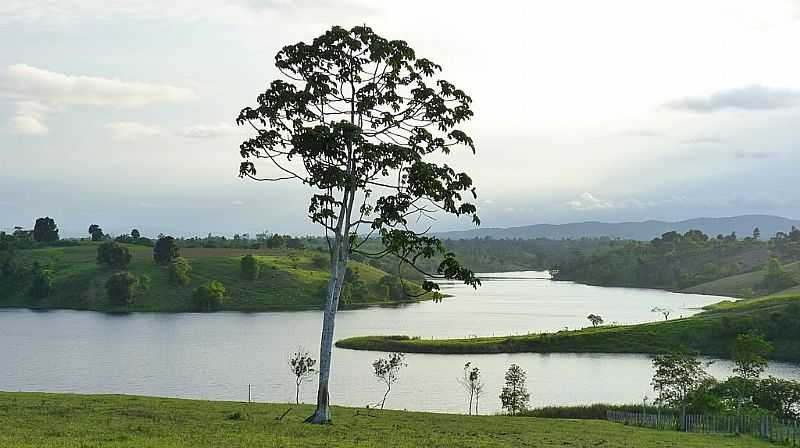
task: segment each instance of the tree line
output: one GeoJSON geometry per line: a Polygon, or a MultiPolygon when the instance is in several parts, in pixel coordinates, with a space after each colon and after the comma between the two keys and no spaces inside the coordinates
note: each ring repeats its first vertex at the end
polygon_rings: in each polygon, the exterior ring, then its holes
{"type": "Polygon", "coordinates": [[[784,272],[779,264],[800,259],[800,251],[794,252],[800,245],[800,231],[794,228],[787,234],[779,233],[768,241],[762,241],[760,231],[756,227],[752,235],[741,239],[734,233],[713,238],[698,230],[691,230],[683,234],[674,231],[665,233],[649,242],[623,241],[607,249],[591,253],[576,253],[574,257],[552,267],[551,272],[555,280],[569,280],[590,284],[605,286],[650,287],[676,290],[747,272],[764,270],[767,277],[752,294],[767,294],[799,284],[798,279],[784,272]]]}

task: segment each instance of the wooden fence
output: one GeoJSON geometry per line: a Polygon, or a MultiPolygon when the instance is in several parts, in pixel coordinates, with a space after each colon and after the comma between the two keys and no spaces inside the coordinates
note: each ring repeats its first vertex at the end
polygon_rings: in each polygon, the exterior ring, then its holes
{"type": "Polygon", "coordinates": [[[687,432],[716,433],[745,434],[793,447],[800,447],[800,421],[783,419],[767,416],[702,415],[686,415],[683,423],[680,416],[667,414],[647,413],[637,413],[613,411],[607,411],[606,420],[618,423],[664,430],[682,430],[687,432]]]}

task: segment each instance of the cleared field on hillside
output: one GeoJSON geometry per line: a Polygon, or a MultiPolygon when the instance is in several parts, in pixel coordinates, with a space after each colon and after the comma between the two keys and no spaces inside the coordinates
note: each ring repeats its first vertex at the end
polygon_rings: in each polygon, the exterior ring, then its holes
{"type": "MultiPolygon", "coordinates": [[[[25,290],[4,294],[0,291],[0,307],[63,308],[108,311],[163,311],[172,312],[193,311],[192,290],[213,280],[222,282],[227,291],[221,310],[256,311],[317,309],[324,306],[324,292],[328,277],[326,253],[309,250],[277,249],[273,250],[190,248],[181,250],[181,256],[187,258],[191,266],[191,281],[187,286],[170,285],[167,267],[153,262],[151,247],[127,245],[134,256],[127,270],[137,276],[145,275],[150,278],[150,288],[136,297],[133,304],[122,310],[116,309],[110,305],[104,286],[106,281],[115,271],[96,264],[97,243],[86,243],[74,247],[58,247],[18,251],[17,256],[21,262],[29,264],[35,261],[51,267],[54,273],[53,290],[50,296],[35,302],[25,290]],[[255,255],[261,268],[261,274],[257,280],[243,279],[240,269],[240,257],[247,254],[255,255]]],[[[350,266],[363,283],[366,296],[364,301],[348,303],[350,307],[396,303],[379,283],[387,273],[362,263],[351,262],[350,266]]]]}

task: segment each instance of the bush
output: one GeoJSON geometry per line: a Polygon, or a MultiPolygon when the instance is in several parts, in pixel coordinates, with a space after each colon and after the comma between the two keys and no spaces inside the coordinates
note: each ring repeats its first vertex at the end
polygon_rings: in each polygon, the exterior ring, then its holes
{"type": "Polygon", "coordinates": [[[30,293],[33,298],[38,300],[47,297],[52,290],[53,274],[52,270],[41,266],[38,262],[34,262],[31,272],[32,276],[32,281],[30,289],[30,293]]]}
{"type": "Polygon", "coordinates": [[[97,249],[97,263],[100,264],[106,265],[114,269],[124,269],[128,267],[132,258],[132,255],[127,247],[123,246],[114,242],[106,242],[99,245],[97,249]]]}
{"type": "Polygon", "coordinates": [[[150,288],[151,283],[151,279],[148,275],[144,274],[138,278],[137,285],[137,293],[143,293],[149,290],[150,288]]]}
{"type": "Polygon", "coordinates": [[[162,264],[166,264],[171,262],[180,256],[178,247],[175,239],[170,236],[162,236],[157,241],[154,247],[153,255],[155,262],[162,264]]]}
{"type": "Polygon", "coordinates": [[[213,279],[208,285],[203,285],[195,289],[193,293],[193,297],[196,309],[203,311],[212,311],[220,308],[226,291],[222,283],[213,279]]]}
{"type": "Polygon", "coordinates": [[[169,280],[171,284],[179,286],[187,286],[191,280],[191,267],[187,259],[182,257],[176,257],[169,266],[169,280]]]}
{"type": "Polygon", "coordinates": [[[249,254],[241,258],[240,265],[242,276],[246,279],[251,280],[255,280],[259,278],[260,272],[260,266],[257,259],[252,255],[249,254]]]}
{"type": "Polygon", "coordinates": [[[132,274],[128,272],[118,272],[109,277],[105,285],[109,301],[116,306],[127,306],[133,303],[136,289],[138,282],[136,277],[132,274]]]}

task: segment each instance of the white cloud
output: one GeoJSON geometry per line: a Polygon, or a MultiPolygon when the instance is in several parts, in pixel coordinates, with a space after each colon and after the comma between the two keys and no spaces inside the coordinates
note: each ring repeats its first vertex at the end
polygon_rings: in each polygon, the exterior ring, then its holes
{"type": "Polygon", "coordinates": [[[236,133],[237,131],[237,127],[224,123],[220,123],[215,125],[197,125],[184,128],[181,132],[181,136],[192,138],[215,138],[236,133]]]}
{"type": "Polygon", "coordinates": [[[161,130],[156,126],[135,122],[113,122],[105,125],[105,127],[111,134],[114,139],[123,140],[155,136],[161,134],[161,130]]]}
{"type": "Polygon", "coordinates": [[[580,195],[578,199],[567,202],[567,205],[576,210],[594,210],[615,208],[616,206],[613,201],[600,199],[588,192],[585,192],[580,195]]]}
{"type": "Polygon", "coordinates": [[[245,204],[244,201],[240,200],[234,200],[233,202],[232,200],[232,205],[239,206],[241,206],[245,204]]]}
{"type": "Polygon", "coordinates": [[[8,67],[5,74],[0,80],[0,94],[11,97],[61,104],[132,106],[141,106],[154,103],[181,103],[195,98],[195,92],[188,88],[152,83],[122,81],[118,79],[79,75],[70,75],[42,69],[23,64],[15,64],[8,67]]]}
{"type": "Polygon", "coordinates": [[[707,96],[695,97],[689,97],[668,103],[666,107],[674,109],[683,110],[701,113],[709,113],[727,109],[760,110],[767,110],[793,107],[800,104],[800,90],[783,88],[774,88],[757,85],[749,86],[719,91],[707,96]]]}
{"type": "MultiPolygon", "coordinates": [[[[8,67],[5,73],[0,75],[0,95],[17,100],[16,113],[11,120],[11,128],[16,133],[30,135],[40,135],[49,132],[45,120],[47,114],[68,105],[120,106],[133,107],[157,103],[181,103],[195,98],[195,92],[188,88],[159,84],[123,81],[116,79],[78,75],[69,75],[42,69],[23,64],[15,64],[8,67]]],[[[111,131],[124,138],[134,134],[149,134],[143,127],[110,126],[111,131]]],[[[149,132],[152,136],[152,127],[149,132]]]]}
{"type": "Polygon", "coordinates": [[[44,125],[43,120],[46,114],[53,109],[35,101],[17,101],[15,114],[11,120],[11,128],[13,132],[23,135],[40,135],[48,133],[48,128],[44,125]]]}

